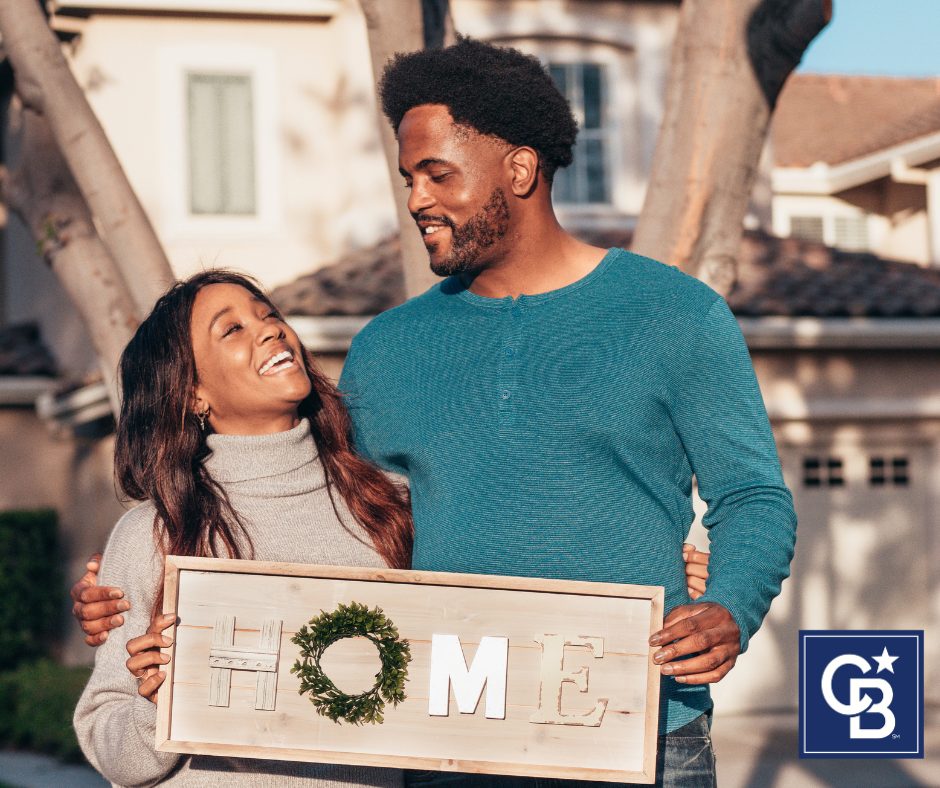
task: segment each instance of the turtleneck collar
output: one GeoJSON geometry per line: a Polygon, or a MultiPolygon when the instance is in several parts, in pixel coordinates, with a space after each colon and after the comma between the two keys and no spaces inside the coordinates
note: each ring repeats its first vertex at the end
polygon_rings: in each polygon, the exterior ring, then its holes
{"type": "Polygon", "coordinates": [[[263,479],[290,474],[314,463],[317,459],[317,450],[311,434],[309,420],[304,417],[297,426],[287,431],[270,434],[249,436],[235,435],[210,434],[206,440],[211,453],[203,463],[215,481],[225,484],[263,479]]]}

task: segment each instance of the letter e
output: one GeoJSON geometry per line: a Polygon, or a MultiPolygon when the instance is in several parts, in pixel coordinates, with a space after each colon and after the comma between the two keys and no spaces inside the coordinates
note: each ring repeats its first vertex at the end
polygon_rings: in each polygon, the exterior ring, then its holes
{"type": "Polygon", "coordinates": [[[534,639],[542,646],[541,678],[538,709],[530,718],[531,723],[571,725],[593,727],[600,726],[608,704],[608,699],[599,699],[592,710],[574,714],[562,714],[561,709],[562,690],[564,683],[573,683],[580,692],[585,693],[588,687],[589,668],[583,666],[573,671],[565,671],[563,666],[565,646],[586,646],[590,648],[595,658],[602,658],[604,653],[603,638],[588,636],[566,637],[556,634],[539,634],[534,639]]]}

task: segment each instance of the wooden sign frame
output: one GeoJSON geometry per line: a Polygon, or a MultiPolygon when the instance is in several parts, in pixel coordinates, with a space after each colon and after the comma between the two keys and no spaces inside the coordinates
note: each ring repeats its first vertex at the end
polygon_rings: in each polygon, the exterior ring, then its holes
{"type": "MultiPolygon", "coordinates": [[[[158,751],[397,768],[641,783],[655,782],[660,673],[646,640],[663,625],[662,587],[541,579],[167,556],[165,570],[164,611],[180,618],[168,633],[175,642],[163,652],[171,657],[159,696],[155,747],[158,751]],[[301,625],[339,601],[376,605],[376,600],[412,647],[406,701],[394,708],[388,703],[383,724],[354,726],[319,715],[309,699],[298,694],[299,680],[289,672],[300,650],[290,639],[301,625]],[[483,686],[473,714],[468,714],[454,703],[457,676],[444,699],[450,716],[429,716],[429,677],[432,630],[457,634],[468,667],[483,637],[505,635],[508,662],[503,719],[491,719],[488,690],[483,686]],[[559,666],[546,668],[550,648],[535,636],[565,627],[566,635],[553,634],[559,666]],[[444,616],[415,638],[415,617],[444,616]],[[596,701],[601,722],[571,722],[588,715],[596,701]],[[492,606],[492,625],[481,621],[480,606],[492,606]],[[302,729],[319,748],[296,742],[302,729]],[[511,619],[515,600],[528,607],[511,619]],[[567,709],[578,714],[561,716],[563,692],[567,709]],[[553,615],[568,624],[546,625],[553,615]],[[313,593],[320,602],[299,603],[313,593]],[[557,679],[546,689],[546,675],[557,679]]],[[[374,646],[363,638],[345,641],[353,651],[333,667],[341,671],[376,656],[374,646]]],[[[339,684],[331,667],[326,673],[339,684]]]]}

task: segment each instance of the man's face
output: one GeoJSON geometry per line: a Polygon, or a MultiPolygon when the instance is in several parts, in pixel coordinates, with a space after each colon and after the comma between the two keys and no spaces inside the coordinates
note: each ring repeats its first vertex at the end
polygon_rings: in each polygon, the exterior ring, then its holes
{"type": "Polygon", "coordinates": [[[500,258],[503,244],[509,230],[510,210],[502,180],[506,172],[505,157],[509,146],[455,125],[447,108],[441,105],[421,105],[406,113],[399,127],[399,169],[410,191],[408,206],[422,233],[434,273],[443,276],[465,273],[477,274],[500,258]]]}

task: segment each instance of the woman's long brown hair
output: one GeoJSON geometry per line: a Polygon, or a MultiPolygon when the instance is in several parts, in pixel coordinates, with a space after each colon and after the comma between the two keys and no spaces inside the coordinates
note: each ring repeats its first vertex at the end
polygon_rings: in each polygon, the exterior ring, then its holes
{"type": "MultiPolygon", "coordinates": [[[[251,542],[223,489],[211,477],[203,464],[210,451],[192,408],[197,373],[191,340],[191,314],[199,290],[211,284],[233,284],[244,288],[267,304],[271,302],[255,282],[231,271],[204,271],[174,285],[157,303],[123,352],[119,369],[122,397],[115,447],[115,472],[122,491],[133,500],[150,500],[156,508],[155,537],[164,554],[213,557],[251,558],[251,542]]],[[[311,431],[324,468],[331,500],[334,488],[368,534],[381,558],[392,568],[410,568],[413,534],[408,489],[393,483],[380,469],[355,453],[353,446],[351,422],[339,390],[316,368],[309,352],[304,348],[304,362],[312,384],[311,393],[299,406],[299,415],[310,419],[311,431]]]]}

